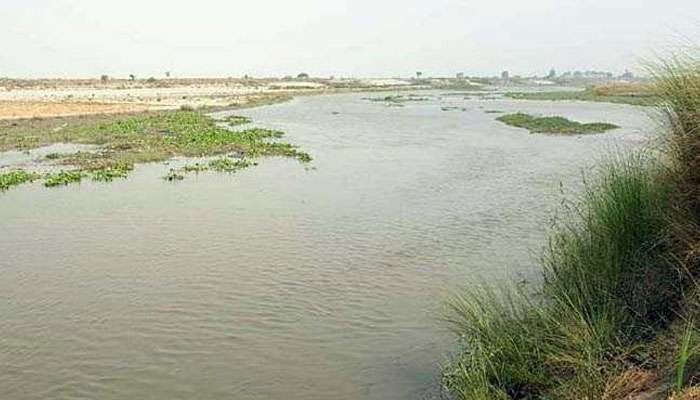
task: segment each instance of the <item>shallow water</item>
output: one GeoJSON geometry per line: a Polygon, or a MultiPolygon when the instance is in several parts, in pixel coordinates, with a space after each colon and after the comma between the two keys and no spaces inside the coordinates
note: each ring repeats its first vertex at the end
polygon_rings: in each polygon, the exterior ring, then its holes
{"type": "Polygon", "coordinates": [[[639,146],[655,127],[642,109],[613,104],[466,99],[434,93],[432,100],[391,107],[362,100],[362,94],[299,98],[289,103],[238,112],[254,118],[258,125],[287,131],[289,140],[315,156],[311,169],[286,159],[265,159],[259,166],[233,175],[201,173],[175,185],[159,179],[169,167],[159,164],[138,167],[130,179],[107,184],[90,183],[50,190],[36,185],[23,186],[0,195],[0,397],[10,399],[331,399],[422,399],[436,396],[439,364],[445,360],[453,340],[439,320],[442,301],[455,287],[484,280],[536,279],[536,255],[563,194],[576,193],[582,173],[613,148],[639,146]],[[607,134],[569,137],[534,135],[496,122],[491,110],[555,113],[582,121],[609,121],[623,127],[607,134]],[[441,111],[453,105],[460,110],[441,111]]]}

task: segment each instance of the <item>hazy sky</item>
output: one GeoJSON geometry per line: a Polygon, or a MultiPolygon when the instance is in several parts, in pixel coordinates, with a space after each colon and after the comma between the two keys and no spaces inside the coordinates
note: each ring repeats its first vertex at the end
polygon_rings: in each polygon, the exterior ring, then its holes
{"type": "Polygon", "coordinates": [[[561,71],[571,69],[598,69],[618,72],[635,67],[640,57],[647,57],[655,46],[672,43],[682,37],[690,38],[700,30],[700,0],[294,0],[166,0],[0,0],[0,75],[13,77],[129,75],[161,77],[168,69],[175,76],[280,76],[304,71],[316,76],[408,76],[419,70],[428,75],[452,75],[457,72],[494,75],[506,68],[513,74],[545,73],[551,66],[561,71]]]}

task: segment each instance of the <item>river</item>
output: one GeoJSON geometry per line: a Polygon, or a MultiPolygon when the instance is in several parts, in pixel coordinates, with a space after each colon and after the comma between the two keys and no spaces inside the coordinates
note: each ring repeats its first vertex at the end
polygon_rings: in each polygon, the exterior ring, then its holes
{"type": "Polygon", "coordinates": [[[643,144],[655,127],[644,109],[618,104],[471,99],[432,92],[430,100],[391,107],[362,99],[368,94],[346,94],[297,98],[292,102],[236,112],[253,118],[259,126],[287,131],[286,141],[299,145],[316,159],[307,167],[288,159],[263,159],[259,166],[232,175],[204,173],[174,184],[160,179],[168,165],[140,165],[128,179],[107,184],[87,182],[54,190],[29,184],[0,194],[0,399],[383,399],[424,399],[437,397],[440,367],[455,344],[441,319],[446,297],[461,286],[483,281],[537,280],[537,255],[560,202],[580,190],[581,176],[613,149],[643,144]],[[623,127],[607,134],[583,136],[540,136],[501,124],[486,110],[517,111],[561,115],[581,121],[608,121],[623,127]]]}

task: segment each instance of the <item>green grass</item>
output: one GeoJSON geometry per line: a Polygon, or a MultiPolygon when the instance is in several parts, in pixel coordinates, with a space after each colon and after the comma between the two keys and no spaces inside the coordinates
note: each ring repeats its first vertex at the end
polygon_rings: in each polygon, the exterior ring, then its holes
{"type": "Polygon", "coordinates": [[[610,130],[619,128],[619,126],[608,123],[581,123],[557,116],[545,117],[538,117],[523,113],[516,113],[514,114],[508,114],[497,118],[497,120],[511,126],[527,129],[532,133],[565,134],[581,134],[602,133],[610,130]]]}
{"type": "Polygon", "coordinates": [[[681,341],[677,356],[676,365],[676,373],[675,390],[678,392],[682,391],[687,381],[687,368],[692,358],[698,354],[697,341],[695,337],[697,333],[693,322],[689,321],[686,325],[681,338],[681,341]]]}
{"type": "Polygon", "coordinates": [[[39,175],[22,170],[13,170],[13,171],[2,173],[0,173],[0,191],[4,191],[14,186],[20,185],[22,184],[31,182],[38,179],[39,175]]]}
{"type": "Polygon", "coordinates": [[[580,91],[562,91],[540,92],[514,92],[506,93],[505,96],[510,98],[522,100],[559,101],[578,101],[601,102],[642,106],[654,106],[660,104],[660,97],[652,93],[607,94],[596,92],[593,88],[580,91]]]}
{"type": "Polygon", "coordinates": [[[586,188],[578,201],[566,205],[563,215],[559,215],[541,259],[542,275],[537,286],[470,286],[451,298],[446,316],[458,339],[459,347],[452,361],[445,367],[443,381],[451,399],[620,400],[638,398],[665,399],[675,391],[678,399],[694,398],[683,394],[700,392],[700,349],[697,329],[693,323],[700,315],[700,106],[700,63],[675,62],[659,67],[657,80],[668,122],[665,146],[651,153],[641,152],[613,157],[587,178],[586,188]]]}

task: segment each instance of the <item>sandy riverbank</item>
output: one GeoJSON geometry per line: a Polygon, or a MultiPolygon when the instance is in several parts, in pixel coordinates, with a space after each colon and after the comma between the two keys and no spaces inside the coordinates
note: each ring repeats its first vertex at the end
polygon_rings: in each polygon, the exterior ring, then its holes
{"type": "MultiPolygon", "coordinates": [[[[309,94],[329,91],[363,89],[376,89],[377,85],[372,82],[362,81],[304,81],[221,79],[106,80],[59,79],[15,80],[0,80],[0,119],[14,119],[136,112],[158,110],[177,109],[184,106],[196,108],[211,107],[241,106],[262,96],[275,96],[291,94],[309,94]]],[[[406,87],[405,82],[401,84],[384,85],[381,87],[406,87]]]]}

